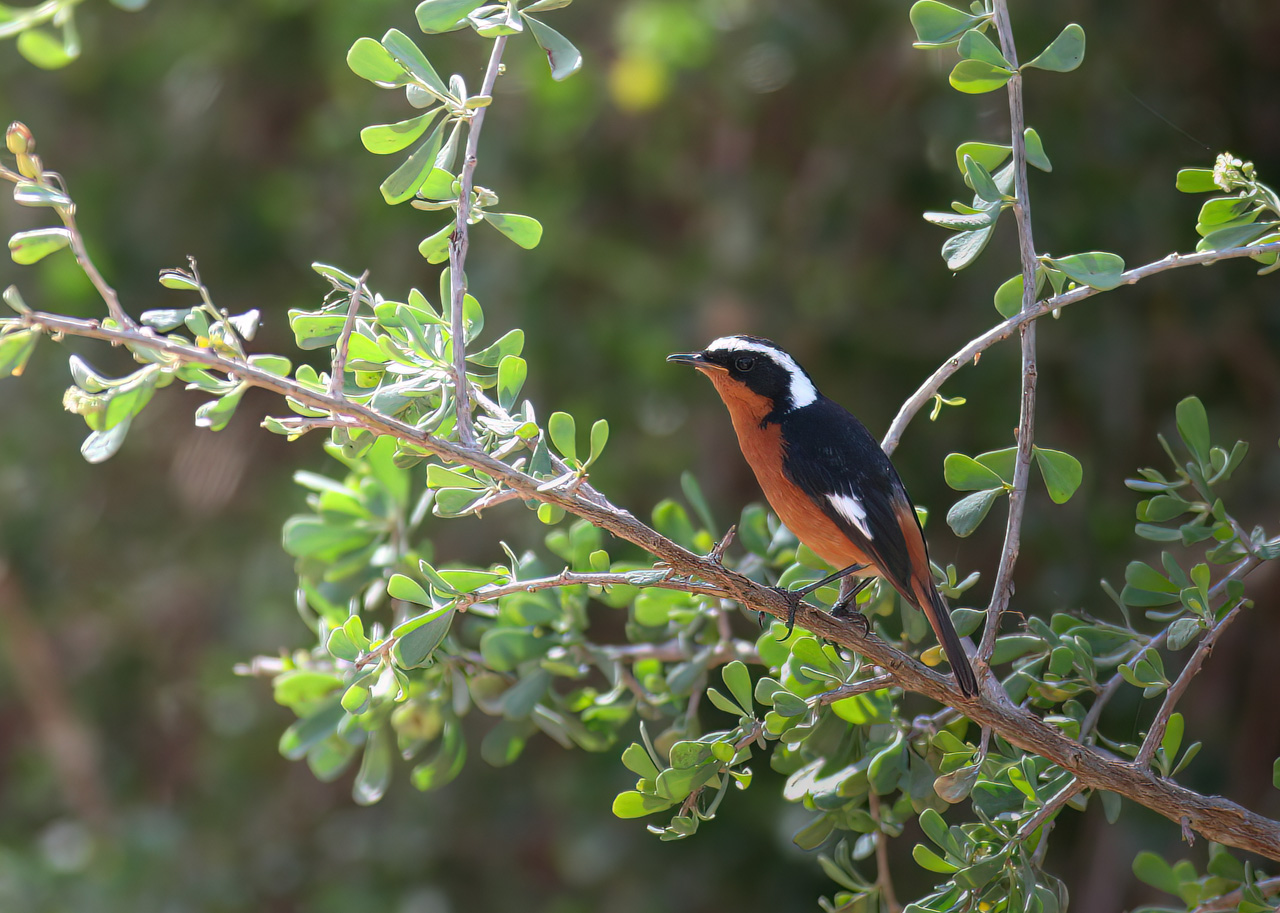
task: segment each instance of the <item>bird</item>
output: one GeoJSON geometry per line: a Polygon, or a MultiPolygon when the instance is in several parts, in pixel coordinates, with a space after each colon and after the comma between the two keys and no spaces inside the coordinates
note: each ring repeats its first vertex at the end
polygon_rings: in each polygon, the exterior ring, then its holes
{"type": "Polygon", "coordinates": [[[888,582],[904,599],[924,613],[944,650],[961,691],[969,698],[978,695],[977,681],[943,599],[933,581],[926,541],[914,506],[893,464],[863,424],[848,410],[820,393],[807,371],[781,347],[766,338],[736,334],[715,339],[700,352],[671,354],[666,361],[690,365],[708,377],[729,411],[741,450],[773,510],[802,543],[838,570],[821,581],[789,594],[793,599],[789,627],[801,597],[836,578],[842,581],[833,616],[865,618],[849,609],[857,592],[877,576],[888,582]]]}

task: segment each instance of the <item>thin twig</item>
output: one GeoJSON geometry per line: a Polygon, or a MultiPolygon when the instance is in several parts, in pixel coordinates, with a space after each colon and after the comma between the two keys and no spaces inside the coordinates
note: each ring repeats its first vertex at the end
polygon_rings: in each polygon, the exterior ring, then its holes
{"type": "Polygon", "coordinates": [[[1017,832],[1016,839],[1023,842],[1028,839],[1043,825],[1085,788],[1076,780],[1072,779],[1054,796],[1050,799],[1032,816],[1024,822],[1017,832]]]}
{"type": "MultiPolygon", "coordinates": [[[[1190,913],[1235,913],[1244,897],[1244,887],[1203,902],[1188,912],[1190,913]]],[[[1264,897],[1280,894],[1280,877],[1272,877],[1255,882],[1253,888],[1264,897]]]]}
{"type": "MultiPolygon", "coordinates": [[[[967,364],[976,363],[977,358],[990,347],[1010,337],[1024,325],[1066,307],[1111,290],[1082,286],[1041,301],[1029,312],[1023,311],[1007,319],[969,342],[941,364],[920,387],[901,406],[882,442],[882,448],[891,455],[899,444],[907,426],[923,407],[929,404],[947,380],[967,364]]],[[[1265,253],[1280,253],[1280,242],[1269,242],[1228,249],[1170,254],[1159,260],[1128,270],[1121,274],[1119,286],[1134,285],[1145,278],[1174,269],[1196,265],[1209,265],[1222,260],[1243,258],[1265,253]]]]}
{"type": "Polygon", "coordinates": [[[31,311],[15,318],[22,326],[148,349],[175,364],[192,364],[235,375],[241,380],[328,413],[349,418],[371,432],[404,441],[440,457],[480,470],[526,497],[557,505],[610,533],[645,550],[681,576],[721,590],[744,607],[782,619],[796,610],[796,623],[818,637],[860,653],[868,663],[883,668],[897,686],[945,704],[963,704],[967,716],[1019,748],[1038,755],[1072,773],[1089,789],[1107,789],[1188,827],[1216,842],[1280,861],[1280,823],[1224,798],[1200,794],[1072,739],[1025,709],[984,697],[967,701],[951,676],[932,670],[873,634],[867,637],[855,626],[803,603],[798,608],[783,594],[678,545],[598,493],[538,491],[539,481],[482,451],[439,438],[360,403],[313,390],[289,378],[277,376],[249,364],[147,332],[106,327],[99,322],[31,311]]]}
{"type": "Polygon", "coordinates": [[[582,573],[566,569],[557,575],[486,586],[459,596],[456,603],[459,609],[464,609],[474,604],[486,602],[517,593],[537,591],[572,585],[600,586],[604,587],[621,585],[634,587],[672,589],[699,595],[727,597],[728,593],[721,588],[678,578],[671,578],[652,572],[582,573]]]}
{"type": "MultiPolygon", "coordinates": [[[[1021,328],[1021,394],[1016,456],[1009,500],[1007,527],[979,651],[980,660],[985,663],[992,655],[1003,612],[1007,609],[1013,588],[1013,572],[1018,557],[1031,467],[1037,382],[1036,323],[1028,320],[1021,328]]],[[[1014,200],[1012,206],[1017,223],[1023,282],[1022,313],[1030,313],[1035,306],[1037,260],[1033,238],[1027,172],[1022,84],[1006,0],[994,0],[993,9],[1002,52],[1014,71],[1007,85],[1011,130],[1014,200]]]]}
{"type": "Polygon", "coordinates": [[[827,705],[854,696],[880,690],[895,684],[895,676],[888,674],[882,674],[870,679],[848,683],[817,695],[815,703],[819,705],[827,705]]]}
{"type": "MultiPolygon", "coordinates": [[[[488,106],[477,108],[472,113],[459,181],[460,185],[455,226],[449,245],[451,293],[451,310],[450,321],[453,349],[457,426],[459,438],[465,447],[475,446],[470,387],[467,380],[464,309],[467,288],[465,267],[469,244],[469,224],[474,175],[478,160],[478,142],[488,106]]],[[[500,69],[507,36],[500,36],[495,39],[480,91],[480,95],[491,95],[500,69]]]]}
{"type": "Polygon", "coordinates": [[[875,849],[877,876],[876,880],[886,910],[890,913],[899,913],[903,909],[896,897],[892,881],[887,848],[887,835],[881,827],[881,801],[875,790],[871,790],[868,795],[869,803],[869,813],[876,826],[876,840],[875,849]]]}
{"type": "Polygon", "coordinates": [[[1139,767],[1146,768],[1151,762],[1161,743],[1170,718],[1178,702],[1185,693],[1192,680],[1199,672],[1223,631],[1235,620],[1242,608],[1242,603],[1238,603],[1202,637],[1192,655],[1173,683],[1167,690],[1163,701],[1142,743],[1134,762],[1139,767]]]}
{"type": "MultiPolygon", "coordinates": [[[[1097,724],[1102,712],[1106,705],[1123,684],[1123,675],[1117,671],[1102,688],[1082,723],[1079,738],[1081,742],[1087,741],[1087,737],[1097,724]]],[[[1265,562],[1252,553],[1240,561],[1220,580],[1209,591],[1210,604],[1216,602],[1226,591],[1231,581],[1242,579],[1265,562]]],[[[1133,666],[1149,653],[1164,646],[1168,635],[1167,628],[1150,639],[1140,650],[1127,660],[1128,665],[1133,666]]]]}
{"type": "Polygon", "coordinates": [[[350,339],[370,271],[366,270],[358,279],[351,294],[346,318],[338,340],[336,344],[329,386],[329,394],[336,396],[342,393],[344,385],[344,377],[349,347],[350,339]]]}

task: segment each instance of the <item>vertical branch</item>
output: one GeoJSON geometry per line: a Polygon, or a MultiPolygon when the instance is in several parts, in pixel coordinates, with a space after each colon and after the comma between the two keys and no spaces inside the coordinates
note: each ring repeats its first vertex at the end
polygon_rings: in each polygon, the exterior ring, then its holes
{"type": "Polygon", "coordinates": [[[350,340],[359,306],[364,295],[369,273],[368,269],[359,277],[351,294],[347,314],[337,345],[335,346],[329,388],[330,396],[341,396],[343,390],[345,369],[348,356],[350,340]]]}
{"type": "Polygon", "coordinates": [[[876,883],[879,888],[884,907],[890,913],[901,913],[903,908],[897,900],[890,871],[887,847],[887,834],[881,827],[880,798],[873,789],[869,794],[869,812],[877,827],[875,852],[877,873],[876,883]]]}
{"type": "MultiPolygon", "coordinates": [[[[457,428],[460,442],[467,447],[474,447],[475,437],[472,421],[472,402],[466,376],[465,328],[463,318],[463,309],[466,292],[465,265],[469,244],[469,222],[471,214],[471,201],[479,138],[488,107],[480,107],[472,112],[461,172],[455,230],[450,240],[449,251],[451,286],[451,332],[453,343],[457,428]]],[[[500,36],[495,39],[479,95],[491,95],[500,69],[507,36],[500,36]]]]}
{"type": "MultiPolygon", "coordinates": [[[[1016,459],[1006,532],[979,654],[984,660],[992,654],[1002,614],[1008,606],[1013,586],[1012,575],[1018,555],[1032,458],[1037,374],[1036,355],[1036,322],[1029,320],[1021,326],[1022,378],[1016,459]]],[[[1024,131],[1025,127],[1022,84],[1006,0],[994,0],[995,22],[1002,53],[1012,66],[1013,74],[1007,85],[1010,116],[1015,201],[1012,206],[1017,223],[1023,282],[1022,312],[1027,313],[1035,307],[1037,262],[1031,224],[1024,131]]]]}

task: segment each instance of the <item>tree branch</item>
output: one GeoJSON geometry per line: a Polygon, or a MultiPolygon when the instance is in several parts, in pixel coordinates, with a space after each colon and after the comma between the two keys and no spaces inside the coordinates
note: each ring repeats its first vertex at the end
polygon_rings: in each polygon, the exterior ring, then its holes
{"type": "MultiPolygon", "coordinates": [[[[1002,617],[1012,595],[1014,569],[1020,549],[1021,532],[1031,468],[1037,382],[1036,323],[1028,320],[1021,327],[1021,371],[1022,381],[1016,455],[1005,536],[979,651],[979,658],[984,663],[991,657],[1002,617]]],[[[993,9],[1002,53],[1011,65],[1013,73],[1007,85],[1011,132],[1014,199],[1012,206],[1017,223],[1023,283],[1022,313],[1029,313],[1035,308],[1037,259],[1033,240],[1027,171],[1022,83],[1006,0],[994,0],[993,9]]]]}
{"type": "MultiPolygon", "coordinates": [[[[454,232],[449,243],[451,298],[450,324],[453,347],[457,425],[460,440],[467,448],[475,445],[470,390],[466,375],[466,358],[464,305],[467,288],[465,266],[469,245],[469,224],[475,171],[478,161],[478,142],[488,106],[475,109],[472,113],[459,181],[460,185],[454,232]]],[[[507,36],[500,36],[495,39],[480,91],[480,95],[491,95],[500,69],[507,36]]]]}
{"type": "MultiPolygon", "coordinates": [[[[1004,321],[969,342],[940,365],[920,387],[901,406],[882,442],[882,448],[891,455],[899,444],[906,428],[921,409],[927,405],[951,377],[967,364],[975,362],[980,355],[992,346],[1010,337],[1024,325],[1063,308],[1108,291],[1085,286],[1040,301],[1029,311],[1023,311],[1004,321]]],[[[1280,253],[1280,241],[1219,250],[1170,254],[1162,259],[1125,271],[1121,276],[1120,285],[1133,285],[1148,277],[1174,269],[1195,265],[1208,265],[1224,260],[1248,257],[1263,253],[1280,253]]]]}
{"type": "Polygon", "coordinates": [[[350,340],[357,314],[370,272],[367,270],[359,277],[351,294],[347,315],[338,340],[336,344],[329,386],[330,395],[336,396],[342,393],[350,340]]]}
{"type": "MultiPolygon", "coordinates": [[[[1013,745],[1039,755],[1075,775],[1086,788],[1106,789],[1154,810],[1173,821],[1182,822],[1216,842],[1280,860],[1280,824],[1226,799],[1201,795],[1074,740],[1027,711],[1002,700],[964,697],[951,677],[932,670],[874,635],[863,636],[857,626],[803,603],[797,609],[796,623],[815,635],[862,655],[867,662],[883,668],[897,686],[960,709],[976,723],[992,729],[1013,745]]],[[[674,573],[718,589],[747,608],[784,620],[794,605],[784,594],[680,546],[598,494],[580,491],[540,490],[541,482],[482,451],[439,438],[363,405],[307,388],[297,382],[199,348],[163,338],[150,332],[104,327],[101,323],[32,311],[17,318],[23,325],[52,332],[100,339],[110,343],[143,346],[172,359],[208,367],[336,416],[343,416],[376,433],[393,436],[439,456],[485,472],[523,496],[559,506],[657,557],[674,573]]]]}
{"type": "Polygon", "coordinates": [[[892,881],[887,848],[887,835],[881,828],[880,798],[874,789],[868,793],[869,813],[877,828],[875,849],[877,876],[876,883],[880,890],[882,900],[888,913],[901,913],[903,908],[897,900],[892,881]]]}
{"type": "Polygon", "coordinates": [[[1185,693],[1192,680],[1199,672],[1222,632],[1235,620],[1242,608],[1242,604],[1237,604],[1201,639],[1195,651],[1165,695],[1163,702],[1152,723],[1135,759],[1135,765],[1144,768],[1149,766],[1162,740],[1170,718],[1178,702],[1185,693]]]}

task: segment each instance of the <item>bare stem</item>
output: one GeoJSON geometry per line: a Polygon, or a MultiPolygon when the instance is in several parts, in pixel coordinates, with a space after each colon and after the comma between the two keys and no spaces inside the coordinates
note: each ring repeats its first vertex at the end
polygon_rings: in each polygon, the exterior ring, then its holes
{"type": "Polygon", "coordinates": [[[1221,634],[1235,619],[1241,611],[1242,604],[1237,604],[1202,638],[1193,654],[1168,690],[1134,761],[1135,765],[1145,768],[1149,765],[1161,743],[1170,718],[1178,702],[1185,693],[1192,680],[1199,672],[1221,634]]]}
{"type": "MultiPolygon", "coordinates": [[[[1102,689],[1081,724],[1080,741],[1084,742],[1097,724],[1102,712],[1106,705],[1123,684],[1123,676],[1117,671],[1102,689]]],[[[1242,579],[1264,562],[1255,553],[1251,553],[1236,564],[1229,573],[1210,588],[1209,593],[1210,603],[1214,602],[1224,594],[1230,582],[1234,580],[1242,579]]],[[[1169,630],[1165,629],[1151,639],[1126,662],[1133,666],[1149,653],[1162,647],[1167,639],[1169,630]]]]}
{"type": "MultiPolygon", "coordinates": [[[[1029,839],[1041,826],[1045,824],[1073,798],[1085,789],[1078,781],[1073,779],[1065,786],[1021,826],[1017,834],[1017,840],[1024,841],[1029,839]]],[[[1043,839],[1047,839],[1047,835],[1043,839]]]]}
{"type": "MultiPolygon", "coordinates": [[[[1241,888],[1211,899],[1200,904],[1188,913],[1235,913],[1244,897],[1244,889],[1241,888]]],[[[1280,876],[1256,881],[1253,887],[1264,897],[1273,896],[1280,893],[1280,876]]]]}
{"type": "MultiPolygon", "coordinates": [[[[457,425],[459,438],[465,447],[475,446],[470,389],[466,376],[466,358],[464,308],[467,287],[465,273],[466,260],[469,247],[469,224],[475,170],[478,162],[478,142],[488,106],[473,110],[461,171],[455,229],[449,243],[451,312],[450,318],[453,347],[457,425]]],[[[501,35],[495,39],[480,91],[480,95],[491,95],[499,72],[507,37],[501,35]]]]}
{"type": "Polygon", "coordinates": [[[338,340],[336,344],[329,386],[329,394],[336,396],[342,392],[350,339],[369,275],[367,269],[358,279],[351,294],[346,318],[338,340]]]}
{"type": "Polygon", "coordinates": [[[869,792],[869,814],[877,826],[875,851],[877,874],[876,882],[880,890],[885,909],[890,913],[899,913],[903,909],[896,897],[892,881],[887,849],[887,834],[880,828],[881,816],[880,806],[882,802],[874,789],[869,792]]]}
{"type": "MultiPolygon", "coordinates": [[[[1005,538],[979,651],[979,658],[985,662],[992,654],[1002,615],[1009,603],[1013,586],[1013,573],[1020,547],[1022,521],[1024,517],[1033,446],[1037,375],[1035,322],[1029,320],[1021,327],[1022,381],[1016,455],[1005,538]]],[[[1013,73],[1007,85],[1010,116],[1015,201],[1012,206],[1017,223],[1023,282],[1022,314],[1030,313],[1035,305],[1037,259],[1033,240],[1027,172],[1022,84],[1006,0],[994,0],[995,20],[1002,52],[1011,65],[1013,73]]]]}
{"type": "MultiPolygon", "coordinates": [[[[941,364],[901,406],[882,442],[882,448],[891,455],[900,442],[907,426],[923,407],[929,404],[947,380],[967,364],[974,363],[981,354],[997,343],[1006,340],[1027,323],[1109,290],[1082,286],[1041,301],[1029,311],[1025,310],[1007,319],[969,342],[941,364]]],[[[1208,265],[1224,260],[1248,257],[1263,253],[1280,253],[1280,241],[1233,248],[1187,253],[1172,253],[1162,259],[1122,272],[1119,285],[1133,285],[1148,277],[1174,269],[1195,265],[1208,265]]]]}

